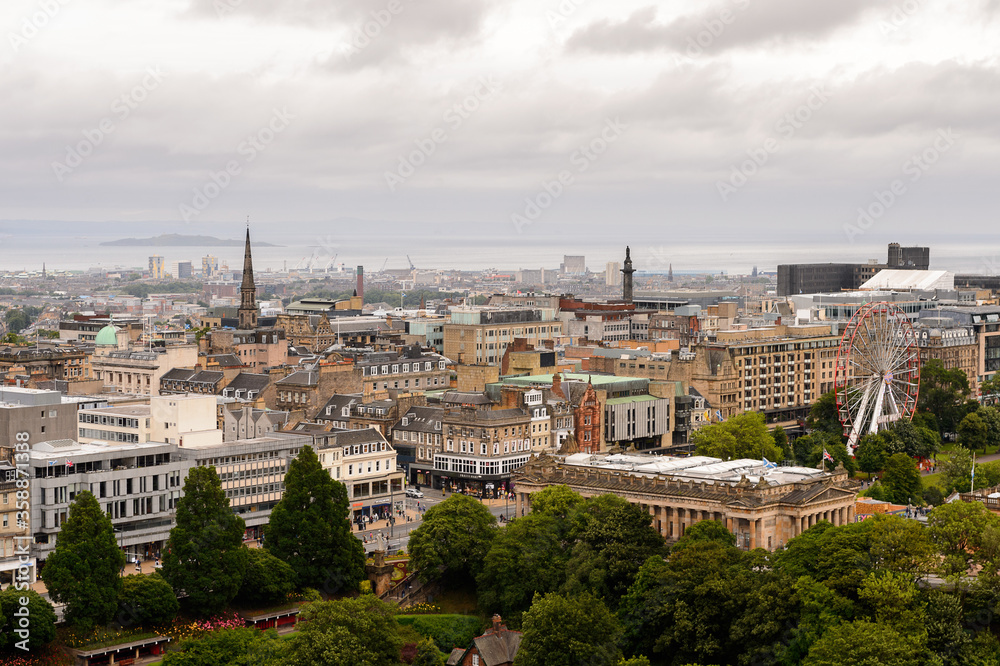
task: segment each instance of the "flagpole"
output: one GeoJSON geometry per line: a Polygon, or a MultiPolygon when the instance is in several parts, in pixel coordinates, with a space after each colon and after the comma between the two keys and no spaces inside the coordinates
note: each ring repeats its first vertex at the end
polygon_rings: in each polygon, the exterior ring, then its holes
{"type": "Polygon", "coordinates": [[[971,473],[970,492],[974,492],[974,488],[975,468],[976,453],[974,451],[973,456],[973,464],[971,469],[971,473]]]}

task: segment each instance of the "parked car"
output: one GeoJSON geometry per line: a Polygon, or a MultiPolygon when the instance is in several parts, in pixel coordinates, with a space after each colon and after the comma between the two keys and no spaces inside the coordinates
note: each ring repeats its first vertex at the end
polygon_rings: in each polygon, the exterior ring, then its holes
{"type": "Polygon", "coordinates": [[[407,488],[405,492],[406,497],[417,498],[423,498],[424,494],[421,491],[414,488],[407,488]]]}

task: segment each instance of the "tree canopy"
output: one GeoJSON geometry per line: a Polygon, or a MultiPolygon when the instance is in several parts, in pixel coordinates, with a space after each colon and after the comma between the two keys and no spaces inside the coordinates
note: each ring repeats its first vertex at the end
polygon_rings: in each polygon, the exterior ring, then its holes
{"type": "Polygon", "coordinates": [[[514,662],[514,666],[577,666],[581,664],[596,666],[616,666],[621,656],[618,641],[622,630],[617,619],[600,600],[587,594],[569,598],[555,593],[536,596],[523,621],[523,638],[514,662]]]}
{"type": "Polygon", "coordinates": [[[163,561],[163,576],[177,592],[186,592],[192,612],[205,615],[220,611],[235,597],[244,577],[247,560],[247,550],[242,542],[245,526],[244,520],[232,512],[214,467],[194,467],[189,472],[184,485],[184,494],[177,502],[176,525],[171,531],[163,561]]]}
{"type": "Polygon", "coordinates": [[[364,550],[360,541],[352,534],[349,519],[349,504],[346,487],[334,479],[324,470],[312,448],[306,445],[291,463],[285,478],[285,489],[282,498],[272,511],[269,523],[265,529],[265,549],[291,566],[295,573],[297,586],[318,588],[332,594],[357,590],[364,577],[364,550]]]}
{"type": "Polygon", "coordinates": [[[123,579],[122,590],[118,599],[119,611],[116,619],[117,623],[125,627],[148,624],[158,624],[167,623],[175,617],[179,610],[179,602],[171,587],[158,573],[149,575],[135,574],[127,576],[123,579]]]}
{"type": "Polygon", "coordinates": [[[695,432],[693,442],[699,455],[713,456],[726,460],[746,458],[759,460],[763,457],[775,462],[783,460],[783,453],[775,444],[774,437],[768,430],[762,414],[755,412],[743,412],[722,422],[705,426],[695,432]]]}
{"type": "Polygon", "coordinates": [[[290,640],[289,651],[285,663],[294,666],[357,666],[397,666],[403,642],[399,635],[399,626],[395,620],[396,607],[381,601],[372,595],[363,595],[359,597],[323,602],[314,602],[303,606],[299,619],[299,632],[290,640]]]}
{"type": "Polygon", "coordinates": [[[47,557],[41,576],[52,598],[66,604],[65,619],[71,624],[84,629],[109,623],[115,616],[122,584],[120,571],[125,562],[125,557],[117,543],[110,518],[101,508],[96,498],[88,491],[82,491],[74,499],[70,506],[68,519],[61,527],[54,552],[47,557]]]}
{"type": "Polygon", "coordinates": [[[479,574],[495,537],[497,528],[496,519],[489,510],[477,500],[464,495],[453,494],[446,500],[427,510],[420,526],[411,533],[409,543],[411,558],[423,580],[446,580],[452,582],[469,581],[479,574]]]}

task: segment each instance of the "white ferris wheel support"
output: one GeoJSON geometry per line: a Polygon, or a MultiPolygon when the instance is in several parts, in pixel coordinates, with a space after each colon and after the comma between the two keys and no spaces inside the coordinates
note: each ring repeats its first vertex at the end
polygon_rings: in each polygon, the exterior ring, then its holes
{"type": "Polygon", "coordinates": [[[915,409],[919,380],[919,359],[915,335],[904,312],[892,303],[868,303],[859,308],[846,327],[841,341],[836,365],[835,390],[838,413],[848,439],[847,448],[852,455],[861,437],[866,434],[872,434],[898,420],[911,418],[915,409]]]}

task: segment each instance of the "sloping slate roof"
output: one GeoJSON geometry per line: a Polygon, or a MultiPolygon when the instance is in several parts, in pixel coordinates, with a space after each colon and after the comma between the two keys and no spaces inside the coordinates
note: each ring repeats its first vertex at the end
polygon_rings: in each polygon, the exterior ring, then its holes
{"type": "Polygon", "coordinates": [[[460,662],[466,651],[465,649],[461,648],[454,648],[451,652],[446,662],[446,666],[457,666],[460,662]]]}
{"type": "Polygon", "coordinates": [[[195,370],[176,368],[170,370],[161,376],[161,381],[186,381],[196,374],[195,370]]]}
{"type": "Polygon", "coordinates": [[[270,378],[268,375],[240,372],[230,383],[227,388],[235,390],[247,390],[259,392],[266,388],[270,382],[270,378]]]}
{"type": "Polygon", "coordinates": [[[522,638],[521,632],[502,630],[499,634],[489,633],[474,639],[474,643],[479,652],[482,662],[487,666],[493,666],[513,662],[519,648],[522,638]]]}
{"type": "Polygon", "coordinates": [[[276,384],[289,385],[299,385],[308,386],[316,384],[318,380],[318,372],[314,370],[299,370],[277,381],[276,384]]]}

